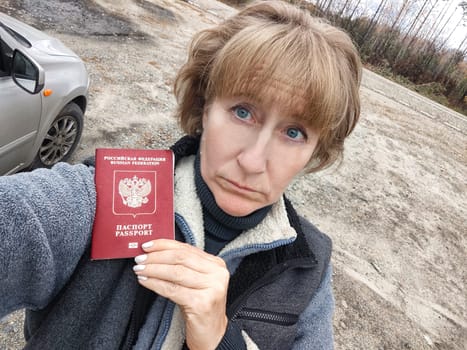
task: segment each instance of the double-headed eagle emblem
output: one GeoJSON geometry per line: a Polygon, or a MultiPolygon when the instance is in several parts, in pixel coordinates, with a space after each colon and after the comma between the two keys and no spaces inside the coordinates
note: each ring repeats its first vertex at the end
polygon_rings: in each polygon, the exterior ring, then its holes
{"type": "Polygon", "coordinates": [[[152,188],[150,180],[143,178],[138,178],[136,175],[131,178],[125,178],[120,180],[118,185],[119,193],[122,199],[124,205],[133,208],[139,208],[144,204],[148,203],[148,196],[150,193],[152,188]]]}

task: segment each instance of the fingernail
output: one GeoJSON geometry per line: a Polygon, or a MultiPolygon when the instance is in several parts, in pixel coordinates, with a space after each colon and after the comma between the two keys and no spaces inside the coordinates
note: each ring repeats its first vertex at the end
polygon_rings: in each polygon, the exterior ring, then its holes
{"type": "Polygon", "coordinates": [[[150,242],[146,242],[141,245],[143,249],[146,249],[151,247],[152,245],[153,247],[154,242],[152,241],[148,241],[150,242]]]}
{"type": "Polygon", "coordinates": [[[143,255],[136,256],[135,259],[134,259],[137,264],[141,264],[140,263],[145,261],[147,258],[147,254],[143,254],[143,255]]]}
{"type": "Polygon", "coordinates": [[[139,280],[143,280],[144,281],[148,279],[146,276],[138,275],[137,278],[139,280]]]}
{"type": "Polygon", "coordinates": [[[133,269],[136,273],[136,271],[141,271],[145,269],[146,265],[135,265],[134,267],[133,265],[133,269]]]}

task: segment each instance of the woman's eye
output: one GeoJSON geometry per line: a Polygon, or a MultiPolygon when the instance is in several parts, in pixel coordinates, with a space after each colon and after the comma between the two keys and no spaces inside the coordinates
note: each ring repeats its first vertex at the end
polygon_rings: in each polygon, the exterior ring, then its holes
{"type": "Polygon", "coordinates": [[[302,140],[306,139],[306,135],[299,129],[294,127],[291,127],[286,130],[286,135],[290,138],[294,140],[302,140]]]}
{"type": "Polygon", "coordinates": [[[234,112],[236,116],[237,117],[241,119],[246,119],[251,117],[251,114],[249,110],[243,107],[239,106],[234,108],[234,112]]]}

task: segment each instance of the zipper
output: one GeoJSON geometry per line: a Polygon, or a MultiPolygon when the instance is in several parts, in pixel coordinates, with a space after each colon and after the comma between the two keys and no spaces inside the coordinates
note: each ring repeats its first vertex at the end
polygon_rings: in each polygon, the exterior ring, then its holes
{"type": "Polygon", "coordinates": [[[239,298],[233,302],[229,309],[231,310],[231,311],[227,313],[233,315],[230,317],[232,320],[236,318],[238,313],[240,312],[242,308],[242,304],[256,291],[265,285],[274,281],[275,279],[274,277],[271,281],[268,277],[269,276],[265,276],[259,280],[255,283],[242,295],[239,298]]]}
{"type": "Polygon", "coordinates": [[[139,330],[143,324],[149,309],[155,299],[153,292],[150,291],[139,285],[136,286],[136,291],[130,316],[129,323],[127,327],[126,335],[123,343],[119,349],[122,350],[128,350],[132,348],[133,344],[136,340],[138,335],[139,330]]]}
{"type": "Polygon", "coordinates": [[[236,300],[232,303],[228,310],[229,310],[228,314],[233,315],[230,317],[232,320],[238,317],[241,313],[243,309],[248,311],[248,308],[243,308],[245,301],[249,299],[250,296],[258,290],[267,285],[274,282],[283,272],[290,269],[301,268],[311,268],[314,264],[303,263],[303,259],[297,259],[294,261],[287,261],[281,264],[276,266],[267,274],[257,281],[249,288],[236,300]]]}
{"type": "Polygon", "coordinates": [[[125,341],[125,342],[120,349],[123,350],[131,349],[132,348],[135,337],[135,319],[134,321],[135,313],[134,309],[135,310],[137,302],[136,298],[133,304],[133,308],[130,316],[130,320],[129,329],[126,334],[127,334],[125,341]]]}
{"type": "Polygon", "coordinates": [[[298,321],[298,315],[286,313],[276,312],[256,309],[246,308],[238,310],[232,320],[240,319],[265,322],[285,326],[290,326],[294,324],[298,321]]]}

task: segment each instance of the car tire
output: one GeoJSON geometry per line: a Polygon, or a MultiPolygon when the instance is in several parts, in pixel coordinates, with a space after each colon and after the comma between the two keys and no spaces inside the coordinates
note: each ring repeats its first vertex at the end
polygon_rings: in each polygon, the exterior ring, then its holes
{"type": "Polygon", "coordinates": [[[83,128],[83,112],[77,104],[71,102],[63,108],[50,126],[34,160],[30,167],[32,169],[42,167],[50,168],[55,164],[62,161],[67,161],[73,153],[79,142],[83,128]]]}

